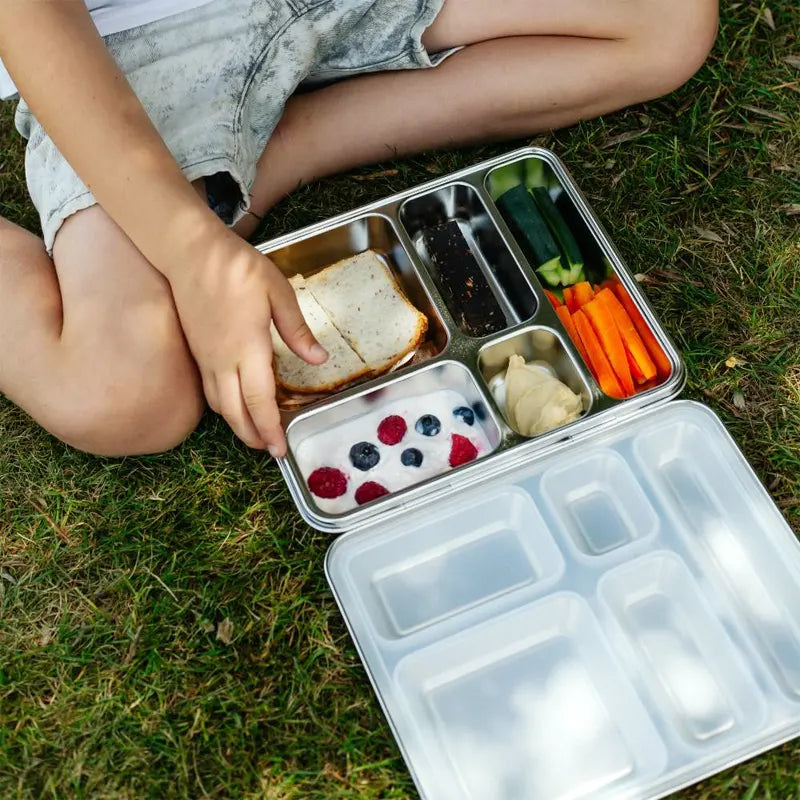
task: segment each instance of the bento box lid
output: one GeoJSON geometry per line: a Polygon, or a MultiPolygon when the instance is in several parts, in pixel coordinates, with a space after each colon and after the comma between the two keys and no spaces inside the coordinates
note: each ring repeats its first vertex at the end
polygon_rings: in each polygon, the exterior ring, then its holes
{"type": "Polygon", "coordinates": [[[596,430],[570,446],[514,466],[478,486],[336,538],[326,554],[326,576],[379,701],[423,800],[548,800],[568,798],[654,798],[663,796],[796,736],[800,731],[800,544],[718,417],[702,404],[680,400],[646,410],[621,424],[596,430]]]}

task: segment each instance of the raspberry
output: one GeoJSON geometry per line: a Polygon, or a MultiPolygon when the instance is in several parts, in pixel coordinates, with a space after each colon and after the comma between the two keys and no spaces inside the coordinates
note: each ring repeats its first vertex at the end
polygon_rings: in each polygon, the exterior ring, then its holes
{"type": "Polygon", "coordinates": [[[474,444],[467,438],[458,434],[452,434],[451,447],[449,458],[449,463],[451,467],[456,467],[469,462],[476,458],[478,451],[474,444]]]}
{"type": "Polygon", "coordinates": [[[382,420],[378,427],[377,436],[380,442],[386,445],[394,445],[399,443],[404,437],[407,430],[407,426],[405,421],[400,415],[390,415],[382,420]]]}
{"type": "Polygon", "coordinates": [[[313,471],[309,477],[307,483],[312,494],[325,499],[332,499],[341,496],[346,492],[347,486],[347,478],[345,474],[336,468],[322,467],[313,471]]]}
{"type": "Polygon", "coordinates": [[[359,506],[386,495],[390,492],[382,485],[374,481],[368,481],[361,485],[355,492],[355,499],[359,506]]]}

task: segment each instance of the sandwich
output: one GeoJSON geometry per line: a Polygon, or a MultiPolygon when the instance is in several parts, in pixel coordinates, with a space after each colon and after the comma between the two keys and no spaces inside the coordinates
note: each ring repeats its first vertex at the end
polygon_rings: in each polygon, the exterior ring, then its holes
{"type": "Polygon", "coordinates": [[[307,278],[296,276],[289,280],[295,291],[301,311],[315,337],[329,353],[328,361],[318,366],[308,364],[290,351],[272,326],[272,335],[276,377],[279,389],[290,392],[309,393],[331,392],[364,377],[383,374],[421,345],[427,331],[428,319],[410,303],[401,290],[387,266],[374,251],[368,250],[355,256],[344,259],[307,278]]]}

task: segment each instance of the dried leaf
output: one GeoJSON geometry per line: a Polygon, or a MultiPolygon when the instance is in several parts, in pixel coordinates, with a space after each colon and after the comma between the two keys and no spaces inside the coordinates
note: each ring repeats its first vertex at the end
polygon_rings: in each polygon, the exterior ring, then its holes
{"type": "Polygon", "coordinates": [[[601,146],[604,148],[609,148],[638,138],[648,133],[650,129],[648,126],[640,130],[628,131],[611,137],[601,146]]]}
{"type": "Polygon", "coordinates": [[[760,107],[746,105],[742,105],[741,108],[757,115],[770,119],[782,122],[786,122],[789,121],[789,116],[782,112],[759,108],[760,107]]]}
{"type": "Polygon", "coordinates": [[[213,623],[204,617],[198,618],[198,623],[201,629],[204,633],[209,634],[214,632],[216,627],[213,623]]]}
{"type": "Polygon", "coordinates": [[[791,216],[800,215],[800,203],[792,203],[780,206],[778,210],[791,216]]]}
{"type": "Polygon", "coordinates": [[[688,278],[686,274],[674,270],[666,269],[655,269],[647,273],[645,283],[664,284],[687,283],[699,287],[703,285],[699,282],[688,278]]]}
{"type": "Polygon", "coordinates": [[[364,175],[352,175],[352,179],[359,181],[366,181],[378,179],[385,177],[392,177],[399,174],[399,169],[387,169],[384,170],[364,175]]]}
{"type": "Polygon", "coordinates": [[[800,55],[790,55],[782,58],[783,61],[793,67],[800,69],[800,55]]]}
{"type": "Polygon", "coordinates": [[[701,228],[697,226],[693,226],[699,237],[704,240],[713,242],[718,243],[724,243],[724,241],[718,234],[713,231],[706,229],[701,228]]]}
{"type": "Polygon", "coordinates": [[[738,357],[739,356],[731,355],[725,362],[726,367],[732,369],[738,366],[744,365],[746,362],[745,360],[738,357]]]}
{"type": "Polygon", "coordinates": [[[217,625],[216,639],[223,642],[226,645],[230,645],[233,640],[234,623],[227,617],[217,625]]]}
{"type": "Polygon", "coordinates": [[[761,18],[767,25],[771,30],[775,31],[776,28],[773,16],[771,10],[765,7],[761,13],[761,18]]]}
{"type": "Polygon", "coordinates": [[[47,625],[41,632],[39,640],[39,646],[44,647],[52,641],[55,630],[47,625]]]}
{"type": "Polygon", "coordinates": [[[733,395],[733,403],[735,407],[741,411],[744,411],[746,407],[746,403],[742,391],[736,390],[733,395]]]}
{"type": "Polygon", "coordinates": [[[424,169],[429,173],[439,175],[442,171],[436,164],[429,164],[425,165],[424,169]]]}
{"type": "Polygon", "coordinates": [[[123,658],[122,663],[126,665],[130,664],[135,656],[143,627],[143,625],[140,625],[135,632],[126,654],[123,658]]]}
{"type": "Polygon", "coordinates": [[[628,169],[624,169],[615,175],[612,179],[611,183],[612,187],[617,185],[625,175],[628,169]]]}

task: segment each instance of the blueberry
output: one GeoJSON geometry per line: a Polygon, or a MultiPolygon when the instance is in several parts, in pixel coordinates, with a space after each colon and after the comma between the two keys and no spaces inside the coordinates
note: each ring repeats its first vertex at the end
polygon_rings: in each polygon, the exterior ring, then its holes
{"type": "Polygon", "coordinates": [[[378,449],[374,444],[367,442],[359,442],[351,447],[349,454],[350,460],[354,467],[362,471],[366,471],[377,465],[380,459],[380,455],[378,449]]]}
{"type": "Polygon", "coordinates": [[[483,403],[479,401],[474,404],[473,407],[474,412],[478,419],[482,421],[486,419],[486,409],[483,403]]]}
{"type": "Polygon", "coordinates": [[[458,418],[462,418],[463,422],[470,426],[474,425],[475,416],[472,409],[465,406],[454,408],[453,415],[458,418]]]}
{"type": "Polygon", "coordinates": [[[415,448],[406,448],[401,455],[401,461],[404,466],[420,467],[423,460],[423,455],[421,451],[415,448]]]}
{"type": "Polygon", "coordinates": [[[429,414],[421,416],[415,423],[415,430],[419,433],[425,436],[435,436],[440,432],[441,428],[440,420],[434,415],[429,414]]]}

